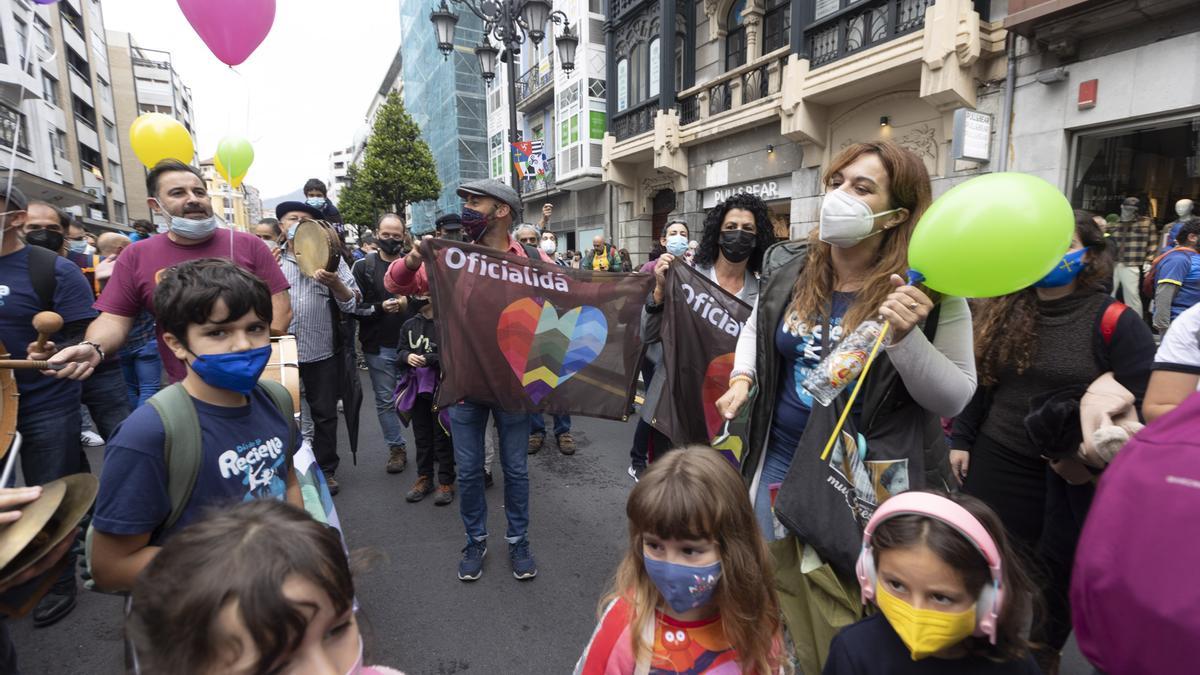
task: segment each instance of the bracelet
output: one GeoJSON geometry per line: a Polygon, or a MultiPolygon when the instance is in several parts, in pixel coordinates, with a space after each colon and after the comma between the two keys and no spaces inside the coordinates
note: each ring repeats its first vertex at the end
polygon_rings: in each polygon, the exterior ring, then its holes
{"type": "Polygon", "coordinates": [[[741,381],[747,383],[750,387],[754,387],[754,378],[746,374],[738,374],[730,377],[728,381],[728,385],[730,388],[737,382],[741,381]]]}
{"type": "Polygon", "coordinates": [[[96,352],[100,357],[101,361],[104,361],[106,357],[105,353],[102,347],[96,342],[84,339],[78,344],[85,344],[91,346],[96,352]]]}

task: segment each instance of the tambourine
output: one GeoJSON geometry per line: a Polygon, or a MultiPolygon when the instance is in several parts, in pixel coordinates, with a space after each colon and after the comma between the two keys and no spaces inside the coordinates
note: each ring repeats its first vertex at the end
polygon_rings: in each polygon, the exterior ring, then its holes
{"type": "Polygon", "coordinates": [[[318,270],[323,269],[331,273],[336,271],[339,265],[341,242],[335,230],[326,221],[304,220],[298,224],[292,243],[292,252],[302,273],[312,278],[318,270]]]}

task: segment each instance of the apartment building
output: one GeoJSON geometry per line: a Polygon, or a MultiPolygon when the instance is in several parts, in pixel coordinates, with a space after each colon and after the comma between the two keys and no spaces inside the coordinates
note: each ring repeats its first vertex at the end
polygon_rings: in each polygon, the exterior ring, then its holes
{"type": "Polygon", "coordinates": [[[0,169],[14,169],[14,182],[29,198],[47,201],[73,213],[91,230],[125,230],[129,215],[120,148],[121,130],[115,108],[102,9],[99,0],[63,0],[52,5],[33,4],[22,0],[0,0],[0,169]]]}
{"type": "Polygon", "coordinates": [[[147,196],[145,186],[146,169],[136,157],[128,137],[128,127],[139,116],[146,113],[162,113],[175,117],[191,134],[196,146],[192,92],[176,72],[171,52],[141,47],[129,33],[108,30],[108,56],[113,77],[112,88],[119,126],[120,150],[129,211],[132,218],[151,218],[151,212],[146,202],[147,196]]]}
{"type": "MultiPolygon", "coordinates": [[[[554,9],[564,13],[580,43],[571,72],[567,72],[558,62],[554,38],[562,29],[553,26],[539,46],[527,41],[521,49],[516,87],[517,133],[519,140],[530,143],[537,159],[521,169],[520,183],[525,222],[538,223],[544,203],[553,204],[554,210],[549,229],[556,232],[560,251],[575,250],[589,246],[594,235],[612,236],[614,229],[609,217],[610,188],[604,184],[601,160],[606,127],[606,85],[603,2],[595,0],[583,3],[554,1],[554,9]]],[[[507,68],[499,63],[495,79],[487,86],[489,176],[509,183],[515,170],[513,149],[510,144],[510,109],[507,68]]]]}

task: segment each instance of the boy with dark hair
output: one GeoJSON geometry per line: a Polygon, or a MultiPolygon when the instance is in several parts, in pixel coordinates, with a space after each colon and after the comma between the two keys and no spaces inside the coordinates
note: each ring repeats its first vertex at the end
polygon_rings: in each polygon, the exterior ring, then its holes
{"type": "MultiPolygon", "coordinates": [[[[332,224],[340,225],[343,221],[340,213],[332,201],[328,199],[327,188],[324,182],[316,178],[312,178],[305,182],[303,189],[306,203],[322,212],[322,219],[332,224]]],[[[340,227],[336,229],[341,231],[340,227]]]]}
{"type": "Polygon", "coordinates": [[[296,506],[303,506],[291,459],[300,438],[291,419],[286,419],[269,392],[256,385],[270,356],[269,331],[273,304],[267,286],[258,278],[225,259],[199,259],[164,270],[155,295],[155,309],[168,348],[188,367],[184,381],[160,393],[130,416],[107,445],[96,507],[91,555],[93,576],[99,588],[115,591],[130,589],[138,574],[157,553],[163,541],[213,507],[254,499],[285,499],[296,506]],[[169,433],[180,406],[191,404],[201,433],[196,471],[185,500],[177,495],[182,439],[169,433]]]}

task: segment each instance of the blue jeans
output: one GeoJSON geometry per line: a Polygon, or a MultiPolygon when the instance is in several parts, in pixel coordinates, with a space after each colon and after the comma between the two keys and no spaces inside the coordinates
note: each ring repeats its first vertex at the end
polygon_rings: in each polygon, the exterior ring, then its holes
{"type": "Polygon", "coordinates": [[[378,354],[364,354],[374,392],[376,412],[384,438],[389,447],[405,447],[401,422],[392,403],[392,399],[396,383],[396,365],[397,349],[380,347],[378,354]]]}
{"type": "Polygon", "coordinates": [[[87,408],[99,434],[107,441],[111,438],[116,429],[131,413],[127,390],[120,363],[114,361],[101,364],[88,379],[82,382],[82,402],[87,408]]]}
{"type": "Polygon", "coordinates": [[[133,409],[143,404],[160,389],[161,382],[162,364],[157,345],[157,341],[151,340],[138,350],[120,357],[121,366],[126,386],[129,403],[133,409]]]}
{"type": "MultiPolygon", "coordinates": [[[[556,438],[564,433],[570,432],[571,428],[571,419],[569,415],[553,415],[553,433],[556,438]]],[[[540,413],[535,413],[530,416],[530,422],[531,426],[530,435],[545,435],[546,428],[544,422],[544,416],[540,413]]]]}
{"type": "Polygon", "coordinates": [[[768,542],[776,540],[775,531],[775,520],[770,500],[770,489],[772,485],[782,483],[787,474],[794,455],[794,449],[772,442],[768,444],[754,504],[755,514],[761,531],[768,542]]]}
{"type": "Polygon", "coordinates": [[[485,433],[490,414],[494,415],[499,429],[500,449],[500,461],[504,476],[504,494],[507,522],[506,541],[515,543],[526,537],[529,517],[529,482],[527,464],[527,455],[529,431],[529,414],[504,412],[471,402],[462,402],[450,409],[454,457],[458,475],[460,513],[469,538],[478,542],[487,538],[487,510],[483,472],[485,433]]]}

